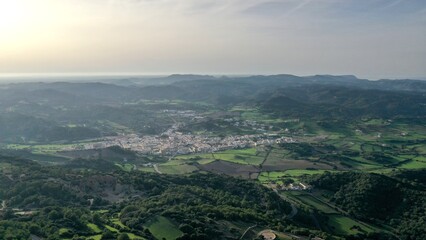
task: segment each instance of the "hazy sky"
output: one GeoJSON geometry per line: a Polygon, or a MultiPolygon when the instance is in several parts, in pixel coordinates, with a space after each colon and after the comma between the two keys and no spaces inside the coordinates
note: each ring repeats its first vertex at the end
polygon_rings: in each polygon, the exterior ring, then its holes
{"type": "Polygon", "coordinates": [[[0,73],[59,73],[128,72],[152,74],[161,73],[260,74],[290,73],[300,75],[323,74],[355,74],[361,77],[377,78],[426,77],[426,0],[206,0],[0,0],[0,73]]]}

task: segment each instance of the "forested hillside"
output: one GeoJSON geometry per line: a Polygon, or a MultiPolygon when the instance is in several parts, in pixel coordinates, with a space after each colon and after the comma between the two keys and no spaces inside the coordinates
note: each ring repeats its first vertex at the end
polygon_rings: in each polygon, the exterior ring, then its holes
{"type": "Polygon", "coordinates": [[[255,239],[274,235],[278,239],[381,239],[417,240],[425,238],[426,192],[425,172],[426,164],[426,82],[413,80],[389,80],[369,81],[350,76],[323,75],[304,77],[285,75],[238,77],[220,77],[189,75],[173,75],[168,77],[104,80],[100,82],[65,82],[4,84],[0,87],[0,239],[142,239],[255,239]]]}
{"type": "MultiPolygon", "coordinates": [[[[103,234],[109,240],[108,235],[118,237],[118,232],[133,234],[149,239],[153,238],[145,224],[160,217],[170,221],[182,239],[222,239],[226,237],[237,239],[243,230],[238,227],[253,224],[272,227],[286,222],[285,217],[291,210],[290,205],[272,191],[257,183],[211,174],[196,174],[188,176],[173,176],[121,171],[112,166],[107,171],[97,167],[80,170],[75,164],[71,167],[44,167],[31,161],[5,157],[0,157],[2,176],[0,180],[0,199],[4,199],[7,209],[1,212],[1,219],[0,235],[7,239],[27,239],[30,234],[49,239],[57,239],[68,238],[79,239],[99,234],[103,234]],[[93,224],[102,229],[100,233],[92,228],[93,224]]],[[[99,166],[106,164],[101,162],[99,166]]]]}
{"type": "Polygon", "coordinates": [[[420,170],[405,173],[400,174],[393,176],[387,176],[376,174],[350,172],[346,173],[336,174],[326,173],[322,175],[308,178],[308,181],[316,187],[333,192],[330,196],[330,200],[350,214],[361,220],[378,224],[383,223],[388,224],[396,229],[396,233],[403,239],[412,240],[426,238],[426,191],[424,179],[425,170],[420,170]],[[412,173],[414,177],[409,177],[412,173]]]}

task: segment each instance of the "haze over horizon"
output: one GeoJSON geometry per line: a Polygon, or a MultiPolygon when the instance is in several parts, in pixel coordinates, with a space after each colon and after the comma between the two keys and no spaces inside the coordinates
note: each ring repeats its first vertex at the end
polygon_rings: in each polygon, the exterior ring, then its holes
{"type": "Polygon", "coordinates": [[[178,1],[174,0],[0,0],[0,74],[48,74],[71,73],[85,74],[96,73],[136,73],[153,74],[188,73],[223,74],[269,74],[288,73],[298,75],[333,74],[353,74],[361,78],[377,79],[382,78],[426,78],[426,2],[419,0],[350,0],[346,1],[328,0],[202,0],[178,1]]]}

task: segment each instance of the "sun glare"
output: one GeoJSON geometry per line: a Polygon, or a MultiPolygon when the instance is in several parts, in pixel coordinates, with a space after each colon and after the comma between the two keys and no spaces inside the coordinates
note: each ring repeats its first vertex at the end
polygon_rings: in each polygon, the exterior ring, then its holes
{"type": "Polygon", "coordinates": [[[0,0],[0,51],[5,52],[14,52],[24,46],[31,46],[37,44],[37,39],[40,39],[45,36],[49,31],[49,26],[59,23],[61,19],[52,13],[55,13],[57,9],[51,7],[50,3],[54,3],[49,0],[0,0]],[[52,18],[53,15],[57,18],[52,18]]]}
{"type": "Polygon", "coordinates": [[[0,0],[0,31],[4,33],[5,31],[12,30],[15,28],[19,28],[26,20],[28,20],[27,10],[23,1],[17,0],[0,0]]]}

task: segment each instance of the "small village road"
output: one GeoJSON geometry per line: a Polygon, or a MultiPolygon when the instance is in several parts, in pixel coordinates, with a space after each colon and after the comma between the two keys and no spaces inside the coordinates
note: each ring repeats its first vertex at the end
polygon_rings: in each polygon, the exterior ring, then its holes
{"type": "Polygon", "coordinates": [[[244,237],[250,229],[251,229],[257,226],[257,224],[254,225],[249,227],[248,227],[244,232],[240,238],[240,240],[244,238],[244,237]]]}
{"type": "Polygon", "coordinates": [[[163,174],[162,173],[158,168],[158,164],[154,164],[153,166],[155,171],[159,174],[163,174]]]}

